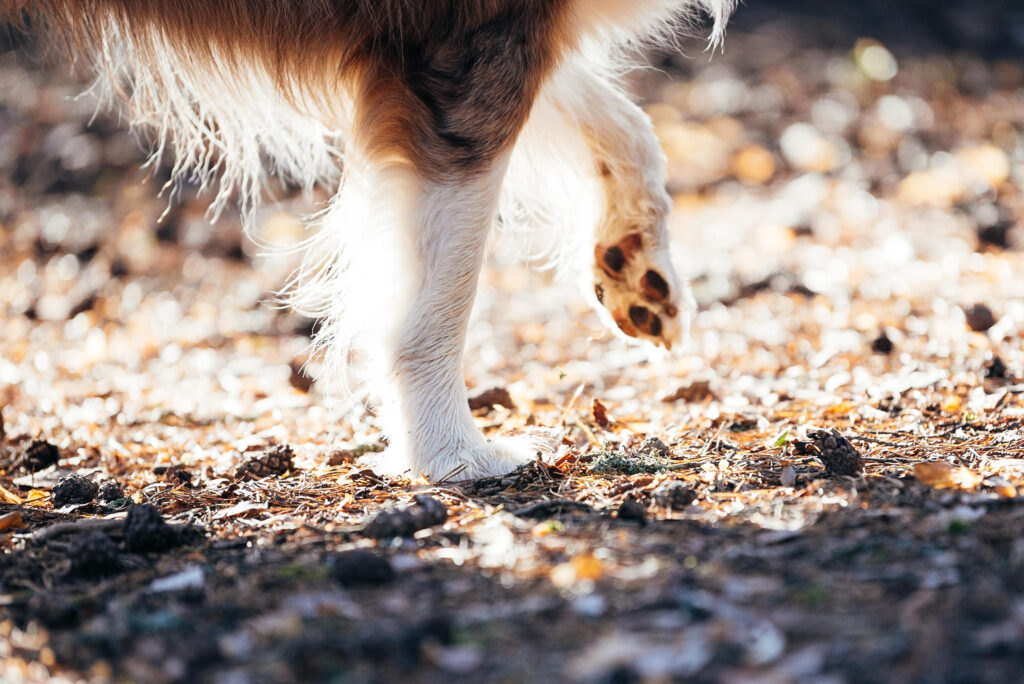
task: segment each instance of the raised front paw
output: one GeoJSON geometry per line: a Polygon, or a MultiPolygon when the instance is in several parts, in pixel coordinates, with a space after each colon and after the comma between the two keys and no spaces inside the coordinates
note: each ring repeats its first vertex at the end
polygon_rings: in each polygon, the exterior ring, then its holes
{"type": "Polygon", "coordinates": [[[607,311],[618,328],[629,337],[647,339],[668,349],[680,338],[686,327],[690,298],[688,291],[677,279],[666,251],[646,243],[654,241],[635,231],[612,244],[599,244],[595,247],[594,290],[597,300],[607,311]]]}

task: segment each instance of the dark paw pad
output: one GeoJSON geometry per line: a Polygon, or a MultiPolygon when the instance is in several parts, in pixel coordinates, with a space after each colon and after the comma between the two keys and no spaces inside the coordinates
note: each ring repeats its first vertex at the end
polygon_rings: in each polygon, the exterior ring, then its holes
{"type": "Polygon", "coordinates": [[[647,270],[641,281],[641,288],[646,298],[653,302],[662,302],[669,296],[669,285],[661,274],[653,270],[647,270]]]}
{"type": "Polygon", "coordinates": [[[629,317],[630,321],[635,328],[642,332],[652,336],[657,337],[662,333],[663,326],[660,317],[646,308],[639,306],[632,306],[629,310],[629,317]]]}

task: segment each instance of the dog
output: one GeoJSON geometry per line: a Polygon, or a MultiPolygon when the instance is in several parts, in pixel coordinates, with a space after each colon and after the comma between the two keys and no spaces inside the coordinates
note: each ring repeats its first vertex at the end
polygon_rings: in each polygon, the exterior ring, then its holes
{"type": "Polygon", "coordinates": [[[380,416],[388,441],[386,469],[439,480],[503,474],[536,457],[536,444],[528,435],[489,441],[474,425],[461,372],[463,347],[489,232],[496,222],[554,228],[553,259],[579,271],[588,299],[617,334],[668,348],[687,331],[694,304],[669,259],[664,159],[648,117],[624,93],[616,79],[637,46],[670,40],[681,25],[706,12],[713,21],[711,45],[719,43],[735,0],[81,0],[0,0],[0,14],[43,37],[90,70],[109,97],[127,106],[132,123],[153,135],[155,158],[173,149],[175,178],[195,181],[210,192],[213,217],[233,198],[250,218],[270,172],[307,189],[321,184],[333,192],[287,293],[295,308],[323,322],[315,342],[341,378],[354,365],[381,395],[380,416]]]}

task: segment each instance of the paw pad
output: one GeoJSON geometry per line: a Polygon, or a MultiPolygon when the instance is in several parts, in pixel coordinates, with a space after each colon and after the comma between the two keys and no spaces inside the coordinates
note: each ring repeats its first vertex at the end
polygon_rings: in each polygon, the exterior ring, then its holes
{"type": "Polygon", "coordinates": [[[663,329],[662,321],[658,315],[653,313],[647,308],[640,306],[631,306],[628,313],[630,321],[637,329],[649,335],[656,337],[660,336],[663,329]]]}
{"type": "Polygon", "coordinates": [[[669,348],[680,331],[676,319],[679,313],[672,270],[662,250],[651,251],[657,244],[647,246],[645,237],[638,232],[630,232],[620,239],[597,245],[594,250],[595,262],[595,279],[594,292],[599,303],[610,312],[615,323],[622,332],[631,337],[647,337],[669,348]]]}
{"type": "Polygon", "coordinates": [[[669,296],[669,287],[667,282],[661,274],[654,270],[647,270],[642,279],[641,284],[641,288],[645,296],[652,302],[662,302],[669,296]]]}

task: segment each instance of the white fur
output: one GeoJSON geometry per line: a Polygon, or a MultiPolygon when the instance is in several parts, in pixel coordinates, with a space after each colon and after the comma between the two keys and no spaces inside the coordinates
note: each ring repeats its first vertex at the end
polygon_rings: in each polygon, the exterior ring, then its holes
{"type": "MultiPolygon", "coordinates": [[[[267,169],[307,188],[319,183],[338,190],[327,208],[312,221],[316,231],[306,245],[307,257],[287,293],[297,309],[325,321],[318,343],[335,372],[356,366],[371,389],[382,396],[381,416],[390,442],[388,468],[430,478],[483,476],[507,471],[535,455],[537,444],[528,440],[488,442],[476,427],[468,408],[461,369],[463,347],[486,240],[500,201],[503,224],[551,227],[556,237],[538,252],[583,274],[593,298],[593,242],[618,239],[638,225],[651,245],[631,267],[630,278],[652,266],[666,275],[682,312],[690,302],[668,259],[663,159],[647,117],[623,95],[612,75],[624,48],[667,37],[698,8],[706,11],[716,20],[712,41],[719,41],[734,0],[576,0],[573,19],[581,45],[547,82],[514,152],[487,172],[461,183],[424,183],[407,165],[374,163],[357,149],[345,149],[352,103],[341,100],[325,108],[315,97],[297,107],[289,104],[264,72],[211,68],[180,60],[159,33],[152,34],[148,46],[133,45],[111,21],[105,32],[101,80],[129,94],[133,122],[154,132],[157,158],[173,144],[175,177],[192,179],[213,190],[211,210],[214,216],[235,193],[247,214],[261,199],[267,169]],[[601,181],[594,173],[596,159],[614,168],[613,181],[601,181]]],[[[636,293],[616,290],[607,294],[627,307],[636,293]]]]}

